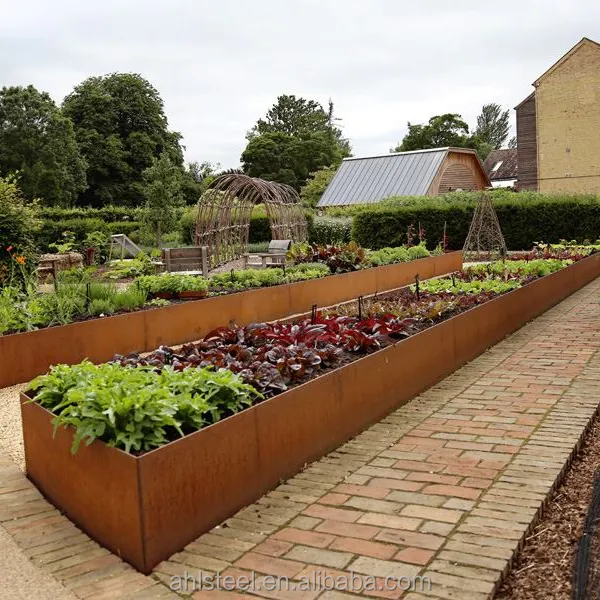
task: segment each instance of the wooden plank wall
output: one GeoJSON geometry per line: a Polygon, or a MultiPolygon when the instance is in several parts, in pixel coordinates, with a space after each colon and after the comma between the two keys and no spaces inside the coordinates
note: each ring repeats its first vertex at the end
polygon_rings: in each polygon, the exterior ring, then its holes
{"type": "Polygon", "coordinates": [[[427,195],[433,196],[460,189],[466,191],[483,190],[490,185],[478,163],[477,156],[471,153],[454,151],[450,150],[429,188],[427,195]]]}
{"type": "Polygon", "coordinates": [[[517,138],[518,175],[517,190],[538,190],[537,149],[536,106],[534,93],[523,102],[516,108],[517,138]]]}

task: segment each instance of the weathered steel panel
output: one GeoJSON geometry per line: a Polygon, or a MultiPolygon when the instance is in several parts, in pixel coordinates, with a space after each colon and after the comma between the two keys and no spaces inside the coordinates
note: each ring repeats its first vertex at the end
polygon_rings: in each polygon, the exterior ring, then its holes
{"type": "Polygon", "coordinates": [[[197,340],[214,328],[234,322],[241,326],[252,322],[269,321],[308,311],[314,303],[321,308],[366,295],[384,291],[411,283],[418,272],[423,279],[430,270],[438,274],[460,269],[462,265],[462,253],[456,252],[449,254],[313,280],[252,290],[120,315],[43,329],[37,331],[0,336],[0,388],[29,381],[34,377],[47,372],[51,365],[79,363],[86,358],[95,363],[109,360],[116,354],[125,354],[136,351],[150,351],[162,344],[173,345],[197,340]]]}
{"type": "Polygon", "coordinates": [[[232,417],[136,459],[96,441],[74,456],[70,454],[71,433],[62,429],[52,441],[50,414],[36,404],[21,404],[28,475],[47,497],[90,535],[146,573],[159,563],[213,526],[255,500],[277,484],[280,478],[294,474],[307,462],[321,456],[410,399],[578,289],[600,275],[600,253],[457,316],[383,350],[342,367],[232,417]]]}

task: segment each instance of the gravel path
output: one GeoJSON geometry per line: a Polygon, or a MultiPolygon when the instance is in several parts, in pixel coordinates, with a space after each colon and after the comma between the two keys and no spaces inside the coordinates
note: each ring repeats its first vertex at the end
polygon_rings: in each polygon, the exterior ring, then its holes
{"type": "Polygon", "coordinates": [[[27,387],[27,384],[20,384],[8,388],[0,389],[0,444],[15,462],[21,470],[25,471],[25,466],[21,420],[19,397],[19,393],[27,387]]]}
{"type": "Polygon", "coordinates": [[[33,599],[46,600],[76,600],[75,596],[53,577],[39,568],[29,560],[4,528],[0,526],[0,576],[2,583],[1,597],[5,600],[29,600],[33,599]]]}

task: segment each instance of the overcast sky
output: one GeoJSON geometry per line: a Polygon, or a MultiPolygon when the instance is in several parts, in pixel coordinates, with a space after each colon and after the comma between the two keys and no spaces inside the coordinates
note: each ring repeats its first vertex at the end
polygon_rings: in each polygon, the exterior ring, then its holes
{"type": "Polygon", "coordinates": [[[600,41],[600,2],[596,0],[452,0],[98,0],[0,0],[0,86],[33,84],[59,102],[85,77],[116,72],[137,72],[147,78],[161,93],[171,128],[183,134],[187,160],[219,162],[223,168],[237,167],[246,142],[244,135],[281,94],[294,94],[319,101],[325,106],[331,97],[346,137],[350,139],[355,156],[385,153],[404,136],[407,121],[418,123],[443,112],[458,112],[472,127],[483,103],[496,102],[511,110],[511,121],[514,125],[514,107],[532,91],[531,83],[584,36],[600,41]]]}

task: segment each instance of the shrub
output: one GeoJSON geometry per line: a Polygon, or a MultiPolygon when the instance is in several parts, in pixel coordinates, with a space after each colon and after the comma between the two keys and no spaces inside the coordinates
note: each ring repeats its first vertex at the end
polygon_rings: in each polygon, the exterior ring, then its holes
{"type": "MultiPolygon", "coordinates": [[[[558,242],[562,239],[572,239],[580,241],[597,238],[600,227],[600,198],[592,196],[551,196],[542,194],[505,192],[503,196],[495,195],[494,205],[508,248],[514,250],[530,248],[539,240],[551,243],[558,242]]],[[[394,206],[386,203],[366,208],[355,214],[351,237],[361,245],[375,249],[390,246],[398,246],[406,242],[406,233],[409,227],[419,224],[427,231],[427,245],[431,250],[442,240],[445,223],[448,242],[447,249],[461,249],[466,238],[474,211],[477,194],[455,194],[451,198],[421,198],[420,202],[394,206]]]]}
{"type": "Polygon", "coordinates": [[[47,219],[43,221],[42,228],[37,238],[39,248],[41,252],[52,252],[51,245],[62,239],[63,233],[67,231],[74,233],[74,243],[75,247],[81,248],[84,244],[87,235],[93,232],[100,232],[105,235],[109,235],[109,229],[107,224],[99,218],[75,218],[68,220],[57,220],[47,219]]]}
{"type": "Polygon", "coordinates": [[[338,246],[330,245],[321,245],[304,243],[294,244],[287,254],[288,259],[294,264],[309,263],[321,263],[327,265],[332,273],[343,273],[357,270],[367,265],[367,253],[364,248],[360,247],[354,241],[350,243],[338,246]]]}
{"type": "Polygon", "coordinates": [[[112,302],[108,299],[97,298],[97,299],[91,301],[89,309],[89,314],[93,316],[106,315],[110,315],[114,313],[115,309],[112,302]]]}
{"type": "Polygon", "coordinates": [[[194,242],[193,237],[193,233],[195,229],[198,207],[194,206],[183,211],[183,212],[179,220],[179,226],[180,236],[183,244],[188,245],[192,245],[194,242]]]}
{"type": "Polygon", "coordinates": [[[321,217],[314,217],[309,233],[309,240],[311,243],[324,244],[341,244],[350,242],[351,238],[352,221],[352,217],[332,217],[325,216],[321,217]]]}
{"type": "Polygon", "coordinates": [[[261,211],[254,210],[250,220],[249,237],[249,243],[258,243],[272,240],[270,220],[265,214],[261,214],[261,211]]]}
{"type": "MultiPolygon", "coordinates": [[[[35,244],[36,234],[41,225],[37,212],[37,204],[29,204],[25,202],[14,179],[10,178],[0,179],[0,286],[8,284],[10,278],[19,277],[23,273],[31,273],[36,266],[36,251],[35,244]]],[[[24,283],[21,279],[20,285],[24,283]]]]}
{"type": "Polygon", "coordinates": [[[303,205],[307,207],[314,208],[317,204],[335,174],[336,169],[328,167],[312,173],[304,186],[300,189],[300,195],[303,205]]]}
{"type": "Polygon", "coordinates": [[[108,279],[124,279],[138,277],[144,275],[151,275],[155,270],[155,268],[150,257],[144,253],[140,253],[135,258],[126,260],[118,260],[111,264],[111,267],[107,275],[108,279]]]}

